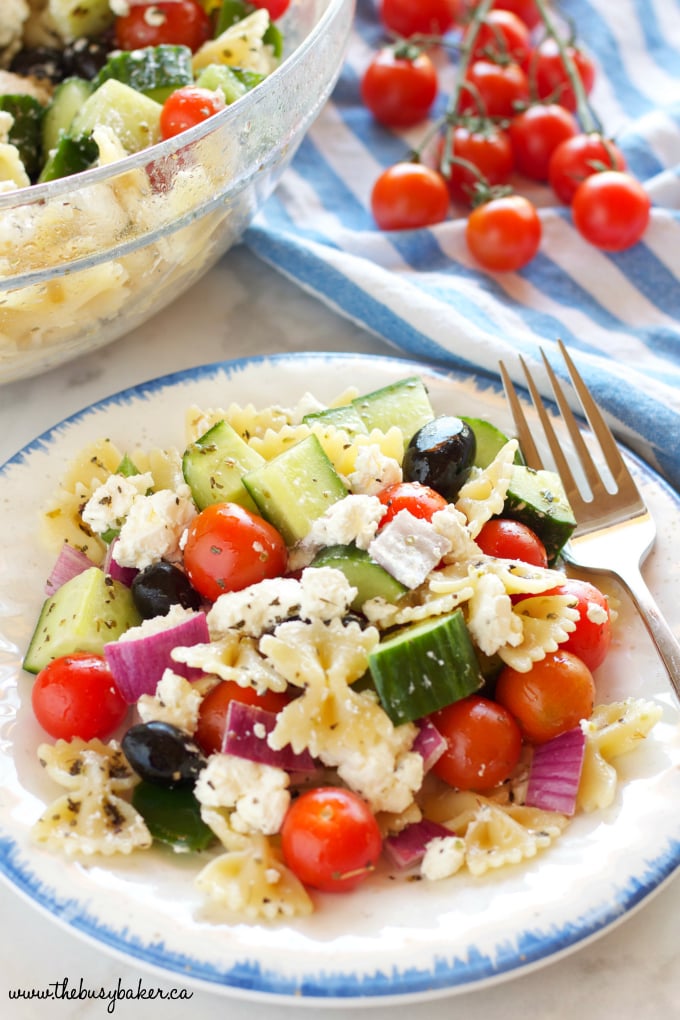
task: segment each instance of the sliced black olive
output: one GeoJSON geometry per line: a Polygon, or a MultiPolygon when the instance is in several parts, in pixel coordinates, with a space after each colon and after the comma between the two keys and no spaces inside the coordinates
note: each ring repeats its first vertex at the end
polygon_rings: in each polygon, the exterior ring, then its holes
{"type": "Polygon", "coordinates": [[[454,416],[440,416],[427,423],[416,432],[409,443],[403,459],[403,475],[405,481],[419,482],[434,489],[450,502],[456,499],[458,492],[469,476],[476,454],[476,443],[475,434],[467,423],[454,416]]]}
{"type": "Polygon", "coordinates": [[[202,604],[201,597],[191,585],[187,577],[181,569],[165,561],[161,561],[151,565],[138,573],[132,582],[131,591],[134,602],[141,616],[146,619],[167,615],[172,606],[178,604],[185,608],[198,610],[202,604]]]}
{"type": "Polygon", "coordinates": [[[61,50],[44,46],[21,49],[14,55],[9,66],[10,71],[21,76],[50,81],[55,84],[59,83],[68,73],[66,61],[61,50]]]}
{"type": "Polygon", "coordinates": [[[63,57],[67,74],[90,80],[94,78],[107,61],[108,57],[114,46],[112,37],[104,36],[100,38],[78,38],[64,46],[63,57]]]}
{"type": "Polygon", "coordinates": [[[170,788],[193,786],[206,761],[200,749],[188,734],[172,724],[160,721],[152,721],[133,726],[127,731],[121,742],[122,749],[132,769],[146,782],[170,788]]]}

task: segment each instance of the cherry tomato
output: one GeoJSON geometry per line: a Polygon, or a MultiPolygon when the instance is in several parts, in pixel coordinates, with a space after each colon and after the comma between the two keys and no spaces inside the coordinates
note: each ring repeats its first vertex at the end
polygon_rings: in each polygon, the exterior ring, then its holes
{"type": "Polygon", "coordinates": [[[548,180],[558,199],[565,204],[571,204],[574,195],[580,183],[595,172],[606,170],[624,171],[626,167],[625,157],[614,142],[599,135],[579,133],[560,143],[553,152],[549,163],[548,180]]]}
{"type": "Polygon", "coordinates": [[[196,516],[189,526],[184,551],[184,567],[194,588],[206,599],[214,601],[224,592],[237,591],[268,578],[280,576],[285,571],[287,552],[284,540],[277,530],[264,519],[235,503],[217,503],[209,506],[196,516]]]}
{"type": "Polygon", "coordinates": [[[437,35],[444,34],[452,28],[458,15],[458,0],[387,0],[382,0],[380,7],[380,17],[385,27],[401,37],[408,38],[414,35],[437,35]]]}
{"type": "Polygon", "coordinates": [[[605,171],[590,176],[579,185],[572,200],[572,213],[574,224],[581,235],[593,245],[603,250],[615,252],[624,250],[639,242],[646,229],[650,218],[651,201],[642,184],[629,174],[618,171],[605,171]]]}
{"type": "Polygon", "coordinates": [[[506,184],[512,173],[514,164],[510,139],[507,132],[490,122],[480,123],[478,127],[461,124],[456,126],[451,133],[451,155],[460,160],[464,160],[469,166],[453,161],[449,165],[448,174],[441,162],[443,156],[446,139],[442,139],[439,159],[452,199],[469,205],[475,193],[475,184],[479,182],[491,186],[506,184]]]}
{"type": "Polygon", "coordinates": [[[380,528],[388,523],[402,510],[407,510],[415,517],[429,521],[436,512],[446,508],[448,504],[446,499],[430,487],[418,482],[400,482],[386,487],[378,492],[377,496],[381,503],[387,508],[380,522],[380,528]]]}
{"type": "Polygon", "coordinates": [[[493,8],[511,11],[525,23],[529,29],[532,29],[541,23],[541,16],[534,0],[494,0],[493,8]]]}
{"type": "Polygon", "coordinates": [[[548,562],[545,546],[537,535],[529,527],[518,521],[501,518],[491,518],[482,528],[476,540],[478,545],[486,555],[507,559],[514,559],[543,568],[547,568],[548,562]]]}
{"type": "Polygon", "coordinates": [[[582,660],[568,651],[559,650],[534,663],[529,672],[519,672],[507,666],[502,669],[497,679],[495,697],[517,720],[524,739],[531,743],[542,743],[578,725],[581,720],[590,717],[594,706],[595,686],[592,673],[582,660]]]}
{"type": "Polygon", "coordinates": [[[529,101],[529,86],[527,76],[520,66],[515,63],[500,64],[481,59],[470,63],[463,80],[471,87],[463,90],[458,104],[460,112],[484,115],[491,117],[506,118],[514,116],[520,107],[529,101]]]}
{"type": "Polygon", "coordinates": [[[533,181],[547,181],[551,156],[560,143],[575,136],[579,132],[578,122],[572,113],[559,104],[537,104],[529,107],[512,119],[508,129],[516,170],[533,181]]]}
{"type": "Polygon", "coordinates": [[[429,56],[421,51],[412,56],[403,54],[404,47],[384,47],[374,55],[363,76],[361,83],[361,95],[366,106],[378,121],[389,127],[405,127],[414,125],[425,119],[436,97],[438,85],[437,73],[429,56]]]}
{"type": "MultiPolygon", "coordinates": [[[[501,63],[509,60],[523,66],[527,60],[532,48],[530,33],[525,23],[514,13],[501,9],[491,9],[479,28],[471,52],[471,60],[486,59],[501,63]]],[[[463,42],[470,31],[469,27],[464,34],[463,42]]]]}
{"type": "Polygon", "coordinates": [[[194,52],[211,37],[211,20],[201,5],[193,0],[167,0],[167,2],[147,3],[140,3],[130,7],[128,14],[115,18],[115,39],[117,47],[123,50],[131,50],[164,44],[186,45],[194,52]]]}
{"type": "Polygon", "coordinates": [[[292,804],[285,818],[281,831],[281,845],[285,862],[302,882],[314,888],[331,892],[349,891],[366,879],[374,869],[382,850],[382,839],[378,825],[368,805],[355,793],[347,789],[332,787],[319,787],[301,794],[292,804]]]}
{"type": "Polygon", "coordinates": [[[255,7],[267,10],[272,20],[277,20],[285,14],[290,5],[290,0],[248,0],[255,7]]]}
{"type": "Polygon", "coordinates": [[[196,86],[185,86],[174,91],[165,102],[161,111],[160,120],[161,135],[163,139],[168,139],[200,123],[224,109],[226,105],[223,94],[219,91],[213,91],[196,86]]]}
{"type": "Polygon", "coordinates": [[[374,184],[371,197],[372,212],[377,225],[383,230],[413,229],[435,224],[444,220],[448,214],[450,198],[444,178],[436,171],[420,163],[402,162],[394,165],[382,173],[374,184]]]}
{"type": "MultiPolygon", "coordinates": [[[[573,112],[577,109],[576,98],[556,42],[553,38],[547,38],[532,52],[528,73],[540,99],[558,103],[573,112]]],[[[574,46],[567,46],[566,50],[573,63],[582,83],[585,93],[589,94],[593,87],[596,75],[594,63],[582,49],[574,46]]]]}
{"type": "Polygon", "coordinates": [[[606,658],[611,642],[611,622],[609,604],[604,594],[590,582],[569,577],[561,586],[544,593],[548,595],[566,595],[570,597],[572,606],[580,612],[576,628],[569,636],[568,640],[560,644],[560,649],[571,652],[584,662],[591,671],[595,670],[606,658]]]}
{"type": "Polygon", "coordinates": [[[541,224],[537,211],[531,202],[523,196],[511,195],[494,199],[479,206],[471,212],[466,225],[466,239],[468,247],[472,254],[483,267],[492,271],[516,271],[528,263],[534,256],[539,248],[541,237],[541,224]]]}
{"type": "Polygon", "coordinates": [[[32,689],[32,706],[36,719],[45,731],[55,739],[71,740],[79,737],[86,741],[97,738],[106,740],[123,721],[128,711],[128,704],[117,689],[111,673],[103,657],[88,653],[75,653],[54,659],[38,674],[32,689]]]}
{"type": "Polygon", "coordinates": [[[450,785],[460,789],[480,791],[493,787],[507,779],[517,764],[521,752],[522,738],[519,726],[508,710],[493,701],[477,695],[470,695],[440,710],[431,716],[432,721],[447,742],[447,748],[433,767],[433,773],[450,785]]]}
{"type": "Polygon", "coordinates": [[[203,698],[200,705],[197,726],[194,734],[194,738],[203,752],[208,755],[221,750],[224,734],[227,712],[232,701],[255,706],[276,714],[287,705],[290,699],[286,693],[269,691],[259,694],[251,687],[243,687],[234,681],[223,680],[203,698]]]}

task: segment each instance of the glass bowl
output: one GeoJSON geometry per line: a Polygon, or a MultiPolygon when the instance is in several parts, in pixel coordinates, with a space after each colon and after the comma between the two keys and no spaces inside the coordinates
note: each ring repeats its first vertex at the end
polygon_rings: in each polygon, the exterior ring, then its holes
{"type": "Polygon", "coordinates": [[[264,82],[222,112],[181,135],[123,159],[70,177],[0,195],[0,384],[34,375],[107,344],[135,328],[176,298],[212,266],[239,238],[277,183],[332,90],[342,66],[354,12],[354,0],[294,0],[280,24],[285,34],[284,61],[264,82]]]}

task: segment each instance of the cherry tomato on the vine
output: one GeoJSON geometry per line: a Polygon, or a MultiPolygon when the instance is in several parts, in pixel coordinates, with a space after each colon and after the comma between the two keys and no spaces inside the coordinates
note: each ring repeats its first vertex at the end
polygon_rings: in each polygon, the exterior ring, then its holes
{"type": "Polygon", "coordinates": [[[223,94],[219,91],[213,91],[197,86],[184,86],[173,92],[164,103],[160,117],[160,127],[162,139],[167,139],[175,136],[195,126],[224,109],[226,105],[223,94]]]}
{"type": "MultiPolygon", "coordinates": [[[[499,62],[512,61],[523,66],[527,60],[532,48],[530,32],[525,23],[516,15],[509,11],[501,9],[491,9],[479,27],[471,52],[471,60],[488,59],[499,62]]],[[[469,35],[471,29],[467,28],[462,41],[469,35]]]]}
{"type": "Polygon", "coordinates": [[[434,713],[430,718],[447,742],[447,748],[433,767],[434,774],[452,786],[460,789],[479,791],[491,788],[506,780],[517,765],[522,747],[522,738],[520,728],[510,712],[500,704],[478,695],[470,695],[434,713]]]}
{"type": "Polygon", "coordinates": [[[380,9],[380,17],[385,27],[401,37],[408,38],[414,35],[441,35],[450,30],[454,25],[459,13],[459,0],[387,0],[381,0],[380,9]]]}
{"type": "Polygon", "coordinates": [[[77,738],[87,741],[95,738],[107,739],[124,720],[129,706],[118,690],[108,666],[102,656],[88,653],[76,653],[54,659],[40,671],[32,688],[32,705],[35,716],[42,728],[55,739],[71,740],[77,738]]]}
{"type": "Polygon", "coordinates": [[[560,143],[575,136],[579,130],[578,122],[572,113],[559,104],[536,104],[529,107],[511,120],[508,130],[517,171],[532,180],[547,181],[552,154],[560,143]]]}
{"type": "Polygon", "coordinates": [[[549,183],[558,198],[565,204],[570,204],[580,183],[594,173],[609,170],[625,171],[626,167],[625,157],[614,142],[596,133],[586,134],[580,133],[559,144],[551,156],[548,174],[549,183]]]}
{"type": "Polygon", "coordinates": [[[401,510],[407,510],[415,517],[429,521],[435,513],[447,507],[448,503],[444,497],[428,486],[418,482],[398,482],[386,487],[378,492],[377,497],[386,508],[384,515],[380,521],[380,528],[389,523],[401,510]]]}
{"type": "Polygon", "coordinates": [[[191,584],[206,599],[214,601],[222,594],[229,591],[237,591],[268,578],[277,577],[284,573],[287,560],[287,550],[284,540],[277,530],[264,519],[235,503],[217,503],[207,507],[197,515],[188,527],[184,555],[184,565],[191,584]]]}
{"type": "MultiPolygon", "coordinates": [[[[576,97],[556,41],[548,37],[533,50],[529,63],[528,72],[530,80],[534,86],[539,99],[558,103],[573,112],[577,109],[576,97]]],[[[569,45],[565,49],[572,61],[587,95],[592,90],[596,75],[595,66],[590,56],[577,46],[569,45]]]]}
{"type": "Polygon", "coordinates": [[[255,706],[270,712],[277,713],[287,705],[290,699],[288,695],[282,692],[267,691],[259,694],[251,687],[243,687],[235,681],[223,680],[202,699],[199,710],[197,726],[193,737],[206,755],[221,751],[228,709],[232,701],[255,706]]]}
{"type": "Polygon", "coordinates": [[[330,892],[349,891],[366,879],[374,869],[382,850],[382,837],[377,823],[368,805],[353,791],[337,787],[318,787],[301,794],[292,804],[284,820],[281,831],[281,845],[285,863],[303,883],[317,889],[330,892]]]}
{"type": "Polygon", "coordinates": [[[130,7],[129,12],[116,18],[114,27],[116,46],[123,50],[132,50],[165,44],[186,45],[194,52],[210,38],[212,30],[210,19],[203,7],[195,0],[161,0],[161,2],[136,4],[130,7]]]}
{"type": "Polygon", "coordinates": [[[471,62],[463,78],[466,85],[462,90],[458,106],[459,112],[491,117],[506,118],[514,116],[520,107],[529,101],[529,86],[527,75],[517,63],[496,63],[482,58],[471,62]]]}
{"type": "Polygon", "coordinates": [[[437,95],[438,83],[437,72],[429,56],[422,51],[409,52],[408,46],[388,46],[382,48],[374,55],[361,80],[361,95],[364,103],[378,121],[389,127],[406,127],[414,125],[425,119],[437,95]]]}
{"type": "Polygon", "coordinates": [[[448,173],[443,162],[447,135],[442,140],[439,152],[439,165],[446,179],[453,200],[469,204],[474,195],[476,182],[491,186],[506,184],[512,173],[514,164],[510,139],[506,131],[489,121],[480,121],[477,125],[460,123],[450,133],[451,142],[449,156],[456,157],[449,162],[448,173]]]}
{"type": "Polygon", "coordinates": [[[385,170],[377,179],[372,189],[371,202],[372,213],[377,224],[382,230],[414,229],[436,224],[444,220],[448,213],[450,198],[445,180],[438,172],[420,163],[400,162],[385,170]]]}
{"type": "Polygon", "coordinates": [[[290,5],[290,0],[248,0],[253,6],[267,10],[272,20],[277,20],[285,14],[290,5]]]}
{"type": "Polygon", "coordinates": [[[566,642],[561,643],[560,649],[572,653],[582,660],[591,671],[600,666],[605,659],[609,650],[611,641],[611,620],[609,604],[605,595],[593,584],[584,580],[569,577],[562,585],[542,594],[549,595],[564,595],[570,598],[570,603],[579,613],[576,629],[571,632],[566,642]]]}
{"type": "Polygon", "coordinates": [[[484,554],[504,559],[514,559],[540,567],[546,568],[548,564],[545,546],[535,532],[521,522],[505,518],[492,518],[484,524],[476,540],[484,554]]]}
{"type": "Polygon", "coordinates": [[[507,666],[502,669],[496,681],[495,698],[516,718],[525,739],[531,743],[543,743],[576,726],[591,715],[594,706],[595,686],[592,673],[581,659],[569,652],[559,649],[533,664],[528,672],[520,672],[507,666]]]}
{"type": "Polygon", "coordinates": [[[466,226],[466,242],[471,253],[484,268],[493,271],[516,271],[528,263],[538,251],[541,238],[541,222],[535,207],[527,198],[518,194],[495,198],[475,208],[468,218],[466,226]]]}
{"type": "Polygon", "coordinates": [[[493,4],[493,9],[501,9],[510,11],[522,20],[527,26],[531,30],[541,23],[541,16],[534,0],[496,0],[493,4]]]}
{"type": "Polygon", "coordinates": [[[604,171],[590,176],[580,184],[574,195],[571,208],[574,224],[581,235],[594,246],[606,251],[617,252],[631,247],[641,239],[649,222],[651,201],[647,192],[639,181],[627,173],[618,171],[604,171]]]}

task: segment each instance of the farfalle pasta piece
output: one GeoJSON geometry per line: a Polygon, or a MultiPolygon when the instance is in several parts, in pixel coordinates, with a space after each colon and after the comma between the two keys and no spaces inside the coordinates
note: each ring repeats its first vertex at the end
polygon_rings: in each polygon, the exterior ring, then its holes
{"type": "Polygon", "coordinates": [[[286,680],[259,651],[256,639],[234,632],[228,633],[208,643],[172,649],[173,660],[217,677],[222,680],[231,680],[243,687],[252,687],[260,694],[268,690],[283,691],[286,687],[286,680]]]}
{"type": "Polygon", "coordinates": [[[139,781],[128,764],[119,746],[113,741],[107,745],[98,740],[87,742],[77,739],[70,742],[60,740],[54,745],[41,745],[38,750],[39,759],[50,776],[69,791],[47,808],[32,829],[33,838],[51,849],[62,849],[67,855],[128,854],[137,849],[146,849],[151,846],[152,838],[140,814],[118,794],[129,789],[139,781]]]}
{"type": "Polygon", "coordinates": [[[464,835],[465,851],[465,864],[472,875],[479,876],[490,870],[517,863],[535,856],[539,850],[549,846],[566,825],[566,818],[561,826],[557,820],[561,817],[547,812],[533,812],[529,814],[522,810],[486,802],[482,804],[468,825],[464,835]]]}
{"type": "Polygon", "coordinates": [[[325,623],[315,620],[310,623],[290,622],[277,627],[274,635],[264,636],[261,642],[262,652],[272,660],[276,669],[303,692],[279,712],[276,726],[268,738],[271,747],[279,749],[289,744],[296,753],[306,749],[327,766],[336,768],[341,779],[368,801],[374,811],[401,812],[411,803],[423,777],[423,758],[410,750],[417,731],[412,724],[395,727],[370,691],[354,691],[350,685],[364,674],[368,664],[368,652],[378,643],[378,632],[373,628],[362,629],[355,623],[344,625],[339,619],[325,623]]]}
{"type": "Polygon", "coordinates": [[[578,808],[587,812],[607,808],[615,799],[618,782],[618,774],[612,760],[636,748],[649,734],[661,717],[662,711],[660,705],[639,699],[630,698],[619,702],[596,706],[590,718],[581,723],[586,739],[584,759],[577,799],[578,808]]]}
{"type": "Polygon", "coordinates": [[[313,910],[313,903],[301,882],[284,864],[265,836],[251,836],[245,848],[233,850],[219,856],[204,867],[196,877],[196,885],[211,902],[229,911],[252,920],[271,920],[309,915],[313,910]]]}
{"type": "Polygon", "coordinates": [[[570,602],[569,596],[561,595],[531,597],[522,600],[514,606],[513,613],[521,621],[522,633],[522,641],[514,647],[510,645],[504,645],[498,648],[498,654],[505,664],[520,672],[527,672],[535,662],[541,660],[548,654],[556,651],[561,643],[567,640],[570,633],[575,629],[579,614],[570,602]]]}
{"type": "Polygon", "coordinates": [[[513,439],[505,444],[488,467],[484,469],[474,469],[470,477],[461,489],[454,506],[465,515],[471,537],[476,538],[485,523],[492,517],[502,512],[508,487],[512,474],[514,458],[519,444],[513,439]]]}
{"type": "Polygon", "coordinates": [[[473,596],[474,592],[474,583],[467,565],[454,565],[433,572],[423,585],[405,595],[396,604],[388,603],[380,598],[375,598],[364,603],[362,611],[369,621],[382,630],[395,626],[419,621],[430,617],[449,614],[473,596]]]}

